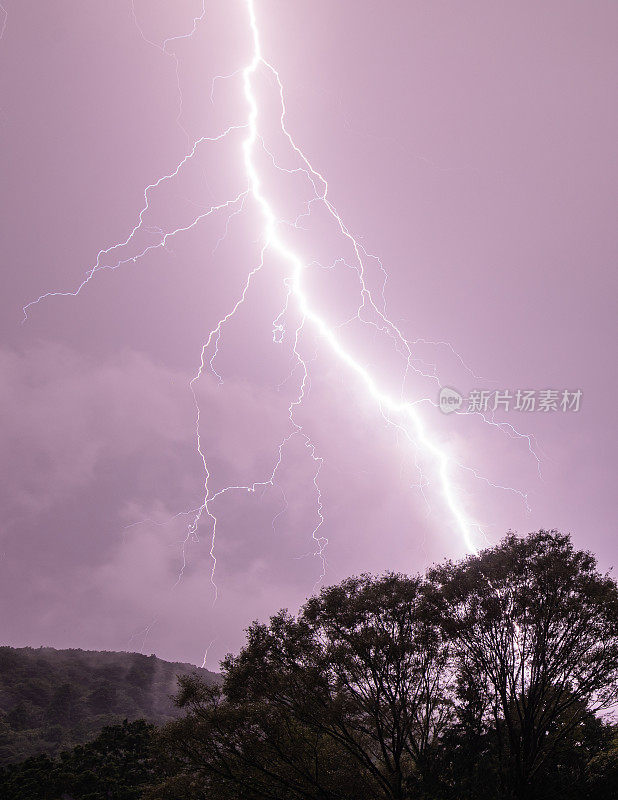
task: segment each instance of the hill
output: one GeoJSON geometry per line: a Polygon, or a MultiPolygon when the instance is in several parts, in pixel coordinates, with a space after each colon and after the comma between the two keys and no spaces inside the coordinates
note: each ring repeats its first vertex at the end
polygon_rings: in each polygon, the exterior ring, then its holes
{"type": "Polygon", "coordinates": [[[64,749],[87,741],[97,734],[103,726],[140,718],[158,724],[179,716],[170,696],[175,693],[177,676],[195,673],[210,682],[219,680],[216,674],[189,664],[167,662],[155,657],[135,653],[69,650],[0,647],[0,765],[15,762],[32,755],[43,753],[53,755],[64,749]]]}

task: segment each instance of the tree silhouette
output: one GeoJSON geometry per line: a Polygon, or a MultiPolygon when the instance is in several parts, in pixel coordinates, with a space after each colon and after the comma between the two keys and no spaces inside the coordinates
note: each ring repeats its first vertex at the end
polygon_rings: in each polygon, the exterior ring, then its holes
{"type": "Polygon", "coordinates": [[[613,705],[618,698],[618,587],[609,576],[599,574],[592,554],[574,549],[569,537],[554,531],[540,531],[523,538],[510,534],[497,546],[458,563],[448,563],[431,571],[427,577],[436,607],[442,617],[445,633],[455,648],[460,698],[476,698],[477,726],[491,731],[499,759],[500,797],[530,798],[539,796],[538,779],[553,751],[571,734],[589,711],[600,711],[613,705]]]}

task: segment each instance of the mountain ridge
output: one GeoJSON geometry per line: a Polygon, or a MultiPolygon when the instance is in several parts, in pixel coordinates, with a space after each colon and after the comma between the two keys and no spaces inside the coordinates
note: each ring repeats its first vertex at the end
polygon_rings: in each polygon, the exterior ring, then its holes
{"type": "Polygon", "coordinates": [[[62,750],[87,741],[97,734],[103,726],[117,724],[125,720],[143,719],[158,725],[179,716],[172,697],[177,690],[177,676],[196,674],[210,682],[218,682],[221,678],[217,674],[192,664],[166,661],[155,656],[121,651],[100,651],[75,648],[64,649],[0,646],[0,764],[11,763],[29,756],[44,753],[54,755],[62,750]]]}

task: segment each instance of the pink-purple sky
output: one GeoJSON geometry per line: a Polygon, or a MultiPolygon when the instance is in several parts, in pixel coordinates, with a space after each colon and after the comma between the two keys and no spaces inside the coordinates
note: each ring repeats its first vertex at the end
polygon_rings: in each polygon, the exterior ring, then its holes
{"type": "MultiPolygon", "coordinates": [[[[137,222],[146,186],[174,170],[196,141],[248,121],[240,70],[252,60],[252,45],[245,0],[209,0],[192,36],[184,38],[202,12],[202,0],[111,2],[4,0],[0,9],[0,111],[1,395],[0,643],[18,645],[142,650],[169,659],[217,666],[220,656],[241,646],[245,625],[284,606],[295,609],[320,581],[323,565],[311,533],[319,520],[314,481],[319,456],[326,584],[358,571],[415,570],[467,550],[441,497],[432,464],[382,418],[374,400],[308,324],[298,345],[312,378],[295,418],[304,430],[286,445],[275,482],[254,492],[230,491],[216,501],[216,604],[211,580],[211,524],[206,514],[182,552],[190,514],[202,501],[204,475],[195,442],[195,412],[188,384],[197,370],[202,342],[239,297],[248,273],[259,261],[263,225],[254,199],[213,214],[132,263],[133,256],[246,189],[241,130],[216,143],[203,142],[178,175],[149,193],[150,206],[131,244],[103,257],[100,265],[128,264],[97,272],[77,297],[51,297],[31,308],[22,326],[22,306],[46,292],[75,290],[102,250],[126,239],[137,222]]],[[[495,418],[535,437],[541,473],[527,443],[467,414],[444,416],[428,401],[418,406],[438,445],[502,490],[457,467],[451,474],[459,499],[492,543],[506,531],[558,527],[597,553],[603,570],[615,564],[616,326],[615,236],[617,123],[615,108],[617,5],[609,0],[521,2],[254,0],[265,57],[277,68],[285,88],[288,130],[329,184],[329,198],[359,243],[383,261],[388,315],[412,345],[414,367],[428,373],[436,366],[443,384],[460,389],[582,389],[579,412],[500,412],[495,418]],[[427,342],[449,342],[477,377],[472,376],[447,346],[427,342]]],[[[273,321],[285,302],[285,266],[269,254],[235,317],[225,326],[215,367],[223,382],[207,369],[196,390],[213,490],[268,480],[289,427],[288,406],[299,393],[301,373],[291,349],[299,316],[292,301],[282,344],[272,342],[273,321]]],[[[295,228],[282,222],[280,233],[302,257],[311,301],[353,355],[390,394],[400,397],[403,359],[389,334],[355,320],[359,295],[352,248],[317,200],[295,228]]],[[[312,196],[311,186],[279,128],[279,95],[271,74],[264,68],[255,77],[260,133],[275,163],[261,145],[255,161],[277,215],[294,223],[312,196]]],[[[405,400],[438,399],[438,384],[412,371],[402,391],[405,400]]],[[[381,310],[383,274],[376,259],[366,258],[366,282],[381,310]]]]}

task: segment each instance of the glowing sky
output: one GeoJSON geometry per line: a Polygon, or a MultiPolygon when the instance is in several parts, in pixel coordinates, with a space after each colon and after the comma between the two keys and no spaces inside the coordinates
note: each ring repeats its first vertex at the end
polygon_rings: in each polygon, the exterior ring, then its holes
{"type": "Polygon", "coordinates": [[[139,650],[200,663],[216,668],[218,657],[240,645],[244,625],[285,605],[294,609],[315,586],[358,571],[417,570],[444,556],[456,557],[509,529],[560,527],[611,565],[615,550],[609,519],[613,475],[615,294],[613,225],[616,123],[611,104],[616,9],[614,3],[339,3],[256,0],[253,32],[245,1],[79,3],[4,2],[6,23],[0,44],[1,228],[3,278],[1,367],[3,483],[0,554],[0,636],[3,643],[139,650]],[[582,389],[583,403],[578,413],[499,412],[502,431],[472,415],[441,415],[434,366],[443,384],[460,389],[582,389]],[[254,61],[257,27],[264,58],[276,68],[285,90],[287,131],[329,184],[328,199],[345,225],[314,197],[325,189],[281,130],[279,86],[272,71],[254,61]],[[230,486],[255,486],[255,491],[226,490],[200,514],[205,478],[195,439],[195,409],[190,387],[206,341],[200,378],[193,385],[200,410],[200,448],[207,461],[210,497],[230,486]],[[21,306],[47,292],[75,290],[96,264],[108,268],[96,272],[76,297],[50,297],[28,309],[28,323],[21,325],[21,306]],[[422,428],[402,422],[399,403],[422,415],[422,428]],[[360,292],[358,253],[374,306],[360,292]],[[448,454],[448,486],[444,482],[437,454],[448,454]],[[217,517],[217,538],[212,551],[212,514],[217,517]],[[407,349],[413,354],[404,384],[407,349]],[[302,287],[293,277],[302,263],[302,287]]]}

